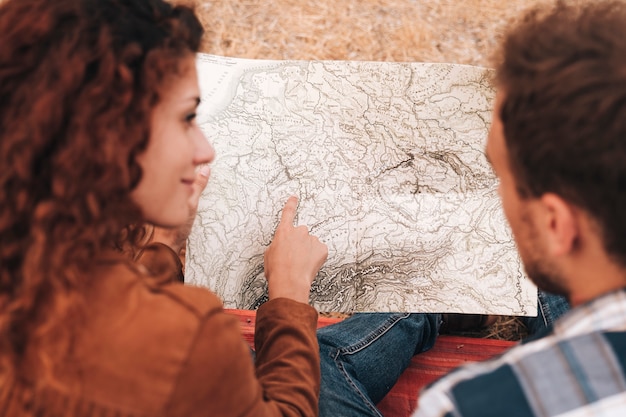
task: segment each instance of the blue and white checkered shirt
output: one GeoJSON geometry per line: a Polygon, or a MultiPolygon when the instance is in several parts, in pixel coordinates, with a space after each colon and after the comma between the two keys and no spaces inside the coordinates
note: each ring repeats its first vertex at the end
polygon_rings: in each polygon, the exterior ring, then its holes
{"type": "Polygon", "coordinates": [[[543,417],[626,416],[626,290],[607,294],[572,310],[558,320],[551,331],[541,338],[517,346],[495,359],[462,367],[439,380],[421,394],[417,410],[412,417],[490,417],[536,416],[543,417]]]}

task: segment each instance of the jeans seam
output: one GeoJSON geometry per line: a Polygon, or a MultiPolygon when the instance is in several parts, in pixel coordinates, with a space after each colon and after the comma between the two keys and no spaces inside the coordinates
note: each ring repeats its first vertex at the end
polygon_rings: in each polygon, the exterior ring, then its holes
{"type": "Polygon", "coordinates": [[[344,378],[370,410],[375,413],[376,416],[383,417],[379,410],[377,409],[375,404],[373,404],[368,396],[364,394],[360,388],[356,385],[350,377],[348,372],[345,369],[342,362],[337,358],[341,355],[340,349],[337,349],[336,353],[333,357],[334,362],[339,369],[344,378]]]}
{"type": "Polygon", "coordinates": [[[549,320],[552,316],[550,312],[550,308],[549,303],[546,302],[543,298],[544,297],[539,297],[540,310],[542,315],[543,322],[546,327],[550,326],[552,324],[552,320],[549,320]]]}
{"type": "Polygon", "coordinates": [[[365,348],[374,342],[388,331],[400,321],[409,317],[411,313],[405,313],[401,315],[394,315],[385,321],[385,323],[378,328],[373,332],[369,334],[365,338],[354,344],[348,347],[344,348],[338,349],[338,354],[343,354],[350,355],[358,352],[365,348]]]}

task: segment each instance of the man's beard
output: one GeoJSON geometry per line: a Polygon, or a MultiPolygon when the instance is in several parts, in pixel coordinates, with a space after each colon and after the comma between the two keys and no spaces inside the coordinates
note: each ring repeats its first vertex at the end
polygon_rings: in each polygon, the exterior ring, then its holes
{"type": "Polygon", "coordinates": [[[560,272],[551,262],[542,255],[546,252],[541,243],[540,236],[534,223],[525,212],[522,216],[522,222],[526,227],[527,236],[525,240],[527,244],[523,255],[520,250],[520,254],[528,277],[538,288],[548,293],[559,295],[568,296],[569,292],[565,284],[566,280],[562,276],[560,272]]]}
{"type": "Polygon", "coordinates": [[[563,280],[555,269],[547,265],[545,261],[538,259],[534,259],[524,264],[526,272],[530,280],[541,290],[551,294],[568,296],[569,292],[567,288],[563,284],[563,280]]]}

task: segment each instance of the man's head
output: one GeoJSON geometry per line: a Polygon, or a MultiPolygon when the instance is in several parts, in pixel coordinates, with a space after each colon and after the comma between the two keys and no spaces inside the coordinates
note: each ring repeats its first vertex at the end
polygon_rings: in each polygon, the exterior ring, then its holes
{"type": "Polygon", "coordinates": [[[626,2],[595,2],[585,6],[566,6],[564,2],[549,10],[539,9],[532,11],[506,35],[496,67],[497,98],[492,129],[487,148],[487,153],[501,182],[501,193],[505,212],[513,230],[522,258],[530,276],[541,287],[552,292],[569,293],[568,284],[563,282],[564,271],[550,254],[576,249],[580,243],[578,231],[582,227],[595,233],[607,258],[617,266],[626,269],[626,137],[626,2]],[[559,214],[561,209],[567,215],[560,225],[568,244],[554,252],[556,242],[540,237],[548,221],[547,212],[559,214]],[[573,231],[565,228],[570,220],[575,227],[573,231]]]}

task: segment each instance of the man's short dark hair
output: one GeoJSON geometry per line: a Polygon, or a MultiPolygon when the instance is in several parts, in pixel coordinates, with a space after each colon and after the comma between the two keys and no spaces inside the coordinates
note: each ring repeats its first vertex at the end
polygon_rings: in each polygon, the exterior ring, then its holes
{"type": "Polygon", "coordinates": [[[626,3],[621,1],[595,1],[586,5],[567,5],[562,1],[550,9],[538,8],[531,11],[506,34],[496,66],[496,83],[505,96],[500,114],[511,165],[520,195],[524,198],[534,198],[548,192],[555,193],[588,213],[600,226],[607,254],[626,267],[626,3]]]}

